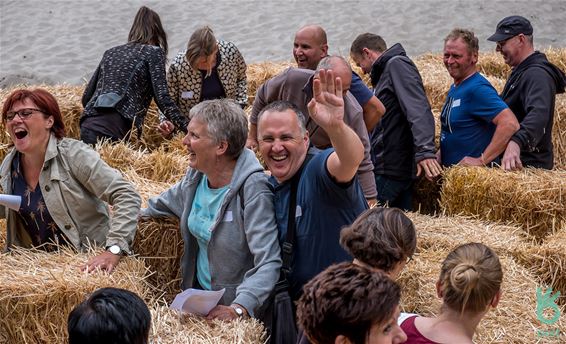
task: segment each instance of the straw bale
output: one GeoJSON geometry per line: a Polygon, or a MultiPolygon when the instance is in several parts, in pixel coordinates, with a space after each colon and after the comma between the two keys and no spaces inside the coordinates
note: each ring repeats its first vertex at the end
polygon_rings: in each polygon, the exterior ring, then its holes
{"type": "Polygon", "coordinates": [[[131,145],[127,143],[118,143],[112,144],[108,142],[98,142],[96,149],[104,160],[111,166],[123,172],[132,169],[140,176],[149,179],[163,182],[171,184],[180,180],[185,173],[188,167],[186,153],[181,154],[177,151],[171,152],[167,152],[165,148],[160,147],[150,152],[140,149],[136,149],[131,145]]]}
{"type": "Polygon", "coordinates": [[[439,202],[442,179],[440,178],[434,181],[430,181],[424,177],[420,177],[414,184],[413,189],[413,209],[418,210],[419,213],[431,215],[435,214],[440,213],[440,206],[439,202]]]}
{"type": "Polygon", "coordinates": [[[441,193],[441,207],[449,214],[461,214],[473,216],[488,220],[504,222],[511,222],[520,226],[528,233],[540,240],[549,234],[566,225],[566,171],[553,171],[529,168],[519,172],[506,172],[498,168],[462,167],[456,166],[447,170],[444,174],[444,181],[441,193]]]}
{"type": "Polygon", "coordinates": [[[145,281],[149,272],[141,260],[130,257],[123,259],[112,274],[101,272],[88,273],[80,271],[78,266],[86,262],[88,258],[101,251],[92,251],[88,253],[74,253],[71,249],[64,248],[57,252],[49,253],[42,251],[19,249],[0,255],[0,316],[0,333],[4,334],[6,341],[10,343],[65,343],[67,335],[66,330],[67,316],[74,306],[84,300],[88,294],[99,288],[106,287],[116,287],[130,290],[147,299],[149,295],[149,289],[145,281]]]}
{"type": "Polygon", "coordinates": [[[123,172],[125,179],[131,182],[134,186],[140,195],[142,200],[142,207],[147,207],[147,200],[151,197],[159,195],[162,192],[169,188],[174,184],[168,183],[151,180],[140,176],[132,169],[123,172]]]}
{"type": "Polygon", "coordinates": [[[553,132],[552,135],[552,140],[554,148],[554,168],[557,169],[566,170],[566,93],[555,96],[556,97],[553,132]]]}
{"type": "Polygon", "coordinates": [[[133,249],[136,254],[145,261],[150,270],[155,272],[147,279],[156,289],[159,294],[163,294],[167,301],[172,301],[173,297],[181,291],[180,286],[181,277],[180,272],[180,262],[183,252],[184,247],[179,227],[179,220],[176,218],[155,218],[151,219],[140,219],[138,223],[138,227],[133,245],[133,249]]]}
{"type": "MultiPolygon", "coordinates": [[[[540,285],[533,274],[509,257],[505,256],[500,256],[504,274],[501,301],[496,309],[491,309],[479,325],[475,335],[475,343],[533,343],[538,341],[537,330],[547,330],[558,327],[563,334],[566,329],[566,321],[562,319],[552,326],[543,325],[536,319],[536,288],[540,285]]],[[[421,251],[414,261],[408,264],[398,280],[402,289],[402,310],[406,312],[415,313],[425,316],[436,316],[440,310],[441,302],[436,295],[435,284],[439,276],[441,263],[451,249],[433,250],[435,249],[421,251]]],[[[543,338],[539,343],[543,343],[547,340],[543,338]]],[[[552,342],[552,338],[547,341],[552,342]]]]}
{"type": "Polygon", "coordinates": [[[533,246],[523,252],[518,259],[522,264],[531,268],[540,279],[552,287],[554,291],[560,291],[561,295],[560,299],[561,303],[566,305],[566,226],[556,233],[547,237],[541,246],[533,246]]]}
{"type": "Polygon", "coordinates": [[[4,249],[6,245],[7,231],[6,224],[6,220],[4,219],[0,219],[0,251],[1,253],[4,249]]]}
{"type": "Polygon", "coordinates": [[[477,242],[482,243],[490,247],[499,255],[506,255],[514,257],[523,257],[533,244],[532,238],[526,236],[523,230],[518,227],[499,224],[475,219],[463,216],[444,216],[446,215],[433,216],[425,215],[414,212],[408,212],[407,215],[413,222],[417,231],[417,244],[418,250],[431,251],[448,251],[457,246],[469,242],[477,242]]]}
{"type": "Polygon", "coordinates": [[[279,62],[273,62],[265,61],[267,62],[256,63],[248,65],[246,73],[247,77],[248,97],[248,105],[252,105],[256,95],[257,89],[264,83],[284,70],[289,67],[296,67],[295,63],[291,61],[279,62]]]}
{"type": "Polygon", "coordinates": [[[267,335],[263,326],[257,319],[239,319],[229,322],[225,322],[218,320],[208,321],[200,317],[189,315],[182,315],[163,306],[151,306],[152,322],[152,327],[150,333],[150,342],[158,344],[199,344],[203,343],[212,344],[262,344],[267,342],[267,335]]]}

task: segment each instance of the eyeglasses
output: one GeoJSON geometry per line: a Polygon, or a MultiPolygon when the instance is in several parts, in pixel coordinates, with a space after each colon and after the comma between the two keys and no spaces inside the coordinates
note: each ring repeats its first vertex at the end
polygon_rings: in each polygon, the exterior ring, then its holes
{"type": "Polygon", "coordinates": [[[43,113],[43,111],[39,109],[35,108],[26,108],[16,111],[10,111],[6,113],[5,117],[6,121],[12,121],[15,117],[16,115],[20,117],[20,119],[25,120],[29,118],[34,112],[39,112],[43,113]]]}
{"type": "Polygon", "coordinates": [[[507,43],[510,40],[518,36],[513,36],[504,40],[496,42],[496,49],[497,49],[501,50],[507,43]]]}

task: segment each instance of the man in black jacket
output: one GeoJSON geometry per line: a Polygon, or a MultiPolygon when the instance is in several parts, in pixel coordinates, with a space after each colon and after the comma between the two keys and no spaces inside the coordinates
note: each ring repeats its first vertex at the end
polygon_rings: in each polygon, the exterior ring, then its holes
{"type": "Polygon", "coordinates": [[[544,54],[534,50],[533,41],[533,29],[530,22],[526,18],[519,16],[511,16],[505,18],[498,23],[496,32],[487,39],[496,43],[496,51],[501,53],[506,63],[512,68],[512,72],[507,81],[501,96],[515,115],[520,123],[520,129],[513,136],[508,144],[502,160],[502,167],[508,170],[520,169],[525,166],[549,169],[553,169],[553,156],[552,131],[555,103],[555,94],[565,92],[566,80],[565,73],[549,62],[544,54]]]}
{"type": "Polygon", "coordinates": [[[434,140],[435,129],[433,116],[424,89],[421,77],[415,65],[406,54],[402,46],[398,43],[387,49],[386,44],[380,36],[368,32],[358,36],[351,45],[350,53],[353,60],[366,74],[370,73],[375,96],[384,104],[386,111],[381,120],[370,135],[372,157],[379,202],[408,210],[412,209],[412,186],[414,178],[424,171],[427,178],[431,179],[441,174],[441,168],[436,159],[434,140]]]}

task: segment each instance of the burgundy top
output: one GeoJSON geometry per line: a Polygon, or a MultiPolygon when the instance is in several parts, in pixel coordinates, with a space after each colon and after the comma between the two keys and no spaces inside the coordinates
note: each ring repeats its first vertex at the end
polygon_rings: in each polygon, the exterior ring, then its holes
{"type": "Polygon", "coordinates": [[[406,344],[440,344],[440,343],[432,341],[427,338],[423,335],[421,333],[416,327],[414,323],[417,316],[413,316],[406,319],[400,326],[405,333],[407,338],[406,344]]]}

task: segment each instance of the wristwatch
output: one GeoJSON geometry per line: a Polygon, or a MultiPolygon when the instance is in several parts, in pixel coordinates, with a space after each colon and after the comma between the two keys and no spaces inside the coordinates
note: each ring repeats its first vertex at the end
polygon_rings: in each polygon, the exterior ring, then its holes
{"type": "Polygon", "coordinates": [[[242,318],[244,315],[244,310],[238,305],[233,304],[229,307],[232,307],[236,313],[239,318],[242,318]]]}
{"type": "Polygon", "coordinates": [[[106,249],[112,253],[112,254],[116,255],[120,255],[122,251],[120,247],[119,246],[114,244],[106,249]]]}

